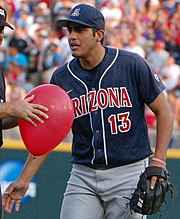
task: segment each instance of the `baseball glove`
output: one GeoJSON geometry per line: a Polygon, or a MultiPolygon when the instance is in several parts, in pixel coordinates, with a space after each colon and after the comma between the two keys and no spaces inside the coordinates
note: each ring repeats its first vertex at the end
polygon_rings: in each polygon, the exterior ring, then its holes
{"type": "Polygon", "coordinates": [[[170,178],[169,174],[167,170],[160,167],[154,166],[150,166],[145,169],[145,170],[140,176],[139,183],[138,181],[137,187],[131,197],[129,205],[130,205],[130,209],[134,211],[135,213],[139,213],[143,215],[150,215],[154,214],[159,211],[162,205],[166,200],[166,194],[169,190],[171,194],[171,200],[173,197],[175,192],[175,188],[170,182],[170,178]],[[163,178],[163,181],[157,180],[154,189],[150,189],[150,185],[151,177],[153,176],[157,176],[163,178]]]}

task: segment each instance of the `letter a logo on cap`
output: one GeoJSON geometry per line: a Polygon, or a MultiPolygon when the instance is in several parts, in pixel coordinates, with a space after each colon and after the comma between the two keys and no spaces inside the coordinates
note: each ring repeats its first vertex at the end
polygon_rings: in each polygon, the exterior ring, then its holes
{"type": "Polygon", "coordinates": [[[1,15],[5,17],[5,11],[2,9],[0,9],[0,15],[1,15]]]}
{"type": "Polygon", "coordinates": [[[75,9],[75,10],[71,15],[71,16],[75,16],[78,17],[79,15],[80,8],[79,8],[75,9]]]}

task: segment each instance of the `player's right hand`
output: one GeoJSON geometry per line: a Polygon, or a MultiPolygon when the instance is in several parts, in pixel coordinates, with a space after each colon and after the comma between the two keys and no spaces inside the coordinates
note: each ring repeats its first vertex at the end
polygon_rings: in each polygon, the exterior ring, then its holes
{"type": "Polygon", "coordinates": [[[37,125],[34,120],[35,120],[40,123],[43,124],[44,122],[43,118],[46,119],[50,118],[49,117],[45,112],[49,111],[48,110],[48,108],[39,104],[31,103],[30,102],[34,99],[34,95],[33,95],[29,97],[21,100],[14,101],[12,104],[12,116],[17,118],[18,119],[26,120],[27,121],[33,125],[33,126],[37,126],[37,125]]]}
{"type": "Polygon", "coordinates": [[[28,183],[24,181],[19,179],[10,184],[5,191],[2,198],[2,204],[4,208],[4,209],[7,213],[11,213],[14,204],[15,202],[15,211],[19,211],[20,207],[20,204],[21,200],[27,191],[29,187],[29,183],[28,183]]]}

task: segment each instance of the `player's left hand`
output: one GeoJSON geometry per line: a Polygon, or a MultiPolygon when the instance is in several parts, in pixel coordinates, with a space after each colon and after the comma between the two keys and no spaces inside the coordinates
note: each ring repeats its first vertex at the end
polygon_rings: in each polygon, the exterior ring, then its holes
{"type": "Polygon", "coordinates": [[[18,211],[19,211],[20,207],[20,204],[21,200],[27,191],[29,187],[29,183],[26,182],[20,179],[19,179],[10,184],[5,191],[2,198],[2,204],[6,212],[11,213],[14,203],[15,205],[15,210],[18,211]]]}
{"type": "MultiPolygon", "coordinates": [[[[162,181],[165,179],[161,176],[152,176],[150,182],[150,188],[153,189],[154,189],[155,186],[157,181],[162,181]]],[[[155,166],[165,169],[166,167],[165,166],[157,162],[152,160],[150,164],[150,166],[154,166],[157,167],[155,166]]]]}
{"type": "Polygon", "coordinates": [[[161,167],[155,166],[150,166],[145,169],[145,170],[140,176],[140,178],[136,188],[130,200],[130,209],[134,211],[135,213],[139,213],[143,215],[150,215],[154,214],[159,211],[162,205],[166,200],[166,195],[168,191],[170,191],[173,198],[175,192],[175,188],[171,182],[170,183],[170,178],[169,174],[167,170],[161,167]]]}

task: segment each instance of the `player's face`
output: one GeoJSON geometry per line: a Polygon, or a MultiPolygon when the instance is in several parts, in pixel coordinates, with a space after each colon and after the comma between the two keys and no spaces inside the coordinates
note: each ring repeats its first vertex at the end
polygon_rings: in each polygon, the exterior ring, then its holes
{"type": "Polygon", "coordinates": [[[1,45],[3,40],[4,34],[4,27],[0,27],[0,45],[1,45]]]}
{"type": "Polygon", "coordinates": [[[85,26],[73,23],[70,23],[67,28],[69,33],[69,37],[68,38],[70,48],[72,52],[72,56],[81,58],[85,58],[91,55],[91,54],[95,52],[93,51],[96,47],[97,43],[95,35],[94,36],[92,28],[89,28],[85,26]]]}

